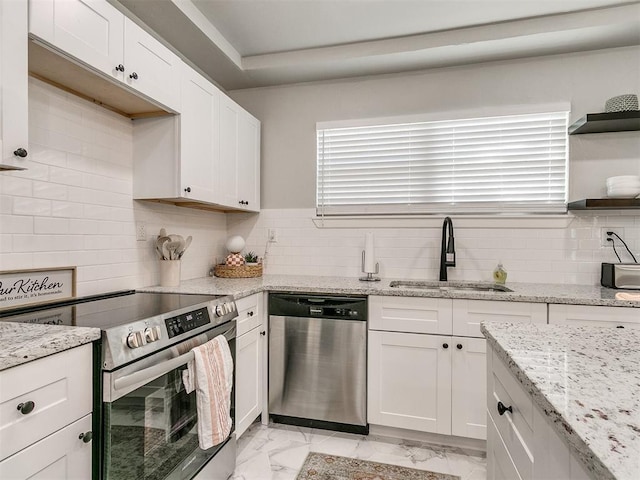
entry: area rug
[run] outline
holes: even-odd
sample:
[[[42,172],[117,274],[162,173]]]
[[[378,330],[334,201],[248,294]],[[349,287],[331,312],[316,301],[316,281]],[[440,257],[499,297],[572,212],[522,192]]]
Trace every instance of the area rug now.
[[[357,459],[319,453],[311,452],[307,457],[296,480],[460,480],[459,476],[438,473]]]

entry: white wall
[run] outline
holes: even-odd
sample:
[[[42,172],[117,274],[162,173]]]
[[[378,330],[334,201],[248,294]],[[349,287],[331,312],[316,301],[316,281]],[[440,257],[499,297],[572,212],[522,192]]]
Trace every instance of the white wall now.
[[[262,212],[259,218],[244,216],[228,217],[229,232],[247,237],[247,248],[264,254],[268,228],[278,228],[279,242],[269,246],[267,273],[335,275],[359,276],[365,230],[374,231],[381,274],[386,278],[438,279],[441,228],[436,227],[392,228],[364,228],[318,229],[313,222],[315,201],[316,150],[315,122],[517,105],[569,102],[571,106],[571,122],[585,114],[603,111],[606,99],[624,93],[640,93],[640,47],[629,47],[609,50],[481,64],[406,74],[289,86],[232,91],[232,97],[262,121]],[[531,228],[527,221],[505,221],[506,228],[482,228],[482,219],[475,228],[456,228],[458,266],[450,270],[450,279],[488,280],[497,262],[502,259],[509,274],[509,281],[598,284],[601,261],[616,261],[612,248],[601,246],[601,228],[612,228],[625,239],[636,255],[640,258],[640,210],[581,213],[564,228]],[[636,132],[570,136],[570,199],[599,198],[605,194],[605,179],[612,175],[640,174],[640,135]],[[621,246],[619,251],[624,261],[629,261]]]
[[[132,121],[34,79],[29,79],[29,114],[30,154],[26,172],[0,172],[0,270],[38,268],[73,265],[78,267],[78,294],[83,295],[158,284],[158,261],[154,253],[152,243],[160,228],[165,227],[169,233],[193,236],[193,243],[182,260],[182,279],[206,276],[215,257],[223,255],[223,245],[226,239],[226,219],[224,214],[208,212],[132,200]],[[135,222],[144,222],[147,230],[147,242],[136,242]]]

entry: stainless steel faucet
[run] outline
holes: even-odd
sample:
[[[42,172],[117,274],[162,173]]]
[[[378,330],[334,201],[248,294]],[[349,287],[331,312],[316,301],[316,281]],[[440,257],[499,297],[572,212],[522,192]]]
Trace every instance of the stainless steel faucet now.
[[[440,270],[439,281],[447,281],[447,267],[455,267],[455,246],[454,241],[453,226],[451,218],[446,216],[443,223],[440,258]],[[448,241],[447,238],[447,227],[448,229]]]

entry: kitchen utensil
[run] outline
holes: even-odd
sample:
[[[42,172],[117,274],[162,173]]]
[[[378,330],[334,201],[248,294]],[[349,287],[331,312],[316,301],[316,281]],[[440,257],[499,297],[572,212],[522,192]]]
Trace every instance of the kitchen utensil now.
[[[180,260],[183,254],[184,254],[186,250],[191,244],[192,240],[192,236],[188,236],[185,242],[184,246],[179,254],[178,260],[179,258]]]
[[[166,247],[167,243],[171,240],[168,236],[159,236],[156,241],[156,248],[161,252],[163,261],[164,260],[169,260],[169,252]]]

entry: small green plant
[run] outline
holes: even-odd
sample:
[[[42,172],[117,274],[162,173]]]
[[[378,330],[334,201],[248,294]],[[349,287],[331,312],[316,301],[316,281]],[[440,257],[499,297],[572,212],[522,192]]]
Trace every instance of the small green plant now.
[[[245,262],[248,263],[257,263],[258,261],[258,256],[252,250],[244,255]]]

